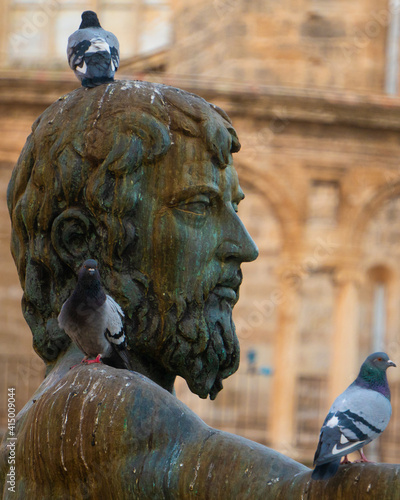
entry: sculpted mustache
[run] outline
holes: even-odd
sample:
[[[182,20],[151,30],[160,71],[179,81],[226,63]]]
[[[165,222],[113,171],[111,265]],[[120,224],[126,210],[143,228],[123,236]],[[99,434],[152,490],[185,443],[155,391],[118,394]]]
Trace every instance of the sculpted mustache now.
[[[241,269],[233,268],[229,268],[222,271],[222,272],[218,279],[213,280],[213,282],[207,289],[203,288],[203,298],[208,298],[209,295],[214,291],[216,287],[224,287],[231,288],[237,292],[242,282],[243,278]]]
[[[224,276],[222,276],[220,280],[218,280],[217,286],[223,286],[230,287],[236,290],[241,284],[243,279],[243,277],[241,269],[237,269],[229,270],[229,272],[226,272]]]
[[[220,269],[218,273],[215,268],[214,272],[210,271],[207,275],[198,280],[194,286],[185,290],[178,289],[171,292],[166,292],[160,298],[166,306],[166,310],[173,306],[176,307],[177,320],[180,320],[185,312],[187,303],[196,302],[200,307],[207,301],[210,295],[220,287],[232,288],[237,294],[239,287],[242,282],[242,273],[240,268],[226,266],[226,268]]]

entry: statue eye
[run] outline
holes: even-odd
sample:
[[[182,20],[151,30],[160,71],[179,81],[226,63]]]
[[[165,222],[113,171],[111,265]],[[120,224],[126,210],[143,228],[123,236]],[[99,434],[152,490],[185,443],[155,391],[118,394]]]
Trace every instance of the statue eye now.
[[[196,215],[205,215],[212,204],[210,197],[206,195],[198,195],[183,201],[176,206],[177,209],[184,212]]]

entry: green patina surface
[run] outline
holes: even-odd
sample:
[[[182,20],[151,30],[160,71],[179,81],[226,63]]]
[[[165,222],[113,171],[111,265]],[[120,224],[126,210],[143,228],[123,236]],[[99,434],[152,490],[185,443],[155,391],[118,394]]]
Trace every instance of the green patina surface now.
[[[140,82],[117,82],[92,89],[78,89],[54,103],[35,123],[9,184],[8,201],[13,226],[12,249],[24,294],[23,313],[33,333],[35,349],[46,363],[48,376],[18,416],[16,458],[16,493],[8,491],[7,474],[9,470],[7,440],[0,449],[0,479],[3,498],[186,499],[388,499],[400,498],[399,465],[361,464],[341,467],[339,473],[328,482],[310,482],[310,469],[272,450],[237,436],[210,428],[171,394],[176,374],[185,377],[191,390],[201,397],[216,398],[224,379],[235,372],[239,363],[239,350],[230,313],[237,298],[240,263],[256,259],[257,249],[235,213],[241,194],[231,155],[241,147],[227,115],[201,99],[177,89]],[[75,285],[77,269],[86,258],[98,259],[104,288],[122,305],[134,373],[105,366],[79,366],[69,369],[83,357],[58,326],[57,313]]]

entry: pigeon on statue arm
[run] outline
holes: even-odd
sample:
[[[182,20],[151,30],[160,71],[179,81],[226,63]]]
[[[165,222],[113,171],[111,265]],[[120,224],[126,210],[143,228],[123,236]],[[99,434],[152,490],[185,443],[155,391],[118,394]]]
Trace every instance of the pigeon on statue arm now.
[[[77,77],[81,82],[82,86],[87,87],[93,87],[114,81],[114,75],[118,68],[119,64],[119,43],[115,35],[103,29],[100,24],[96,13],[91,11],[86,11],[82,13],[82,21],[79,29],[72,34],[68,40],[67,52],[68,62]]]
[[[330,409],[321,429],[318,446],[314,458],[315,467],[312,473],[312,479],[327,479],[335,475],[341,462],[341,457],[345,457],[343,463],[349,463],[346,456],[355,451],[359,451],[362,461],[368,461],[362,451],[363,447],[381,434],[388,424],[391,416],[390,392],[386,375],[387,367],[396,366],[389,358],[386,353],[376,352],[367,357],[360,370],[358,377],[341,395],[337,397]]]
[[[132,370],[126,346],[126,340],[123,327],[123,320],[124,314],[121,308],[113,298],[106,294],[102,288],[96,260],[90,259],[84,262],[79,271],[77,284],[74,291],[63,305],[58,318],[59,325],[86,356],[84,362],[90,363],[103,361],[104,363],[117,368]],[[88,358],[97,358],[88,362]]]

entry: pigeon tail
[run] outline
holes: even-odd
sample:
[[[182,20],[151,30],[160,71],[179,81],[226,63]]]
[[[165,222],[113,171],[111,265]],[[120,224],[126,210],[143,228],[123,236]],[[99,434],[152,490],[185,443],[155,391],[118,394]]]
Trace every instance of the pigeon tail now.
[[[334,476],[336,473],[339,467],[340,463],[340,459],[338,460],[332,461],[321,465],[317,465],[313,471],[310,477],[314,480],[326,480]]]
[[[83,87],[92,88],[106,83],[110,83],[114,82],[114,78],[112,77],[96,77],[94,78],[86,78],[82,79],[81,83]]]
[[[112,60],[110,52],[104,50],[98,51],[93,53],[85,54],[84,59],[84,65],[86,65],[85,72],[83,68],[76,71],[83,73],[82,76],[88,78],[108,78],[113,77],[115,72],[111,68],[111,62]]]
[[[106,356],[108,357],[102,357],[102,362],[107,365],[119,369],[126,369],[130,371],[134,371],[129,358],[125,349],[120,349],[119,346],[112,343],[109,344],[113,347],[111,353]]]

